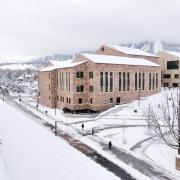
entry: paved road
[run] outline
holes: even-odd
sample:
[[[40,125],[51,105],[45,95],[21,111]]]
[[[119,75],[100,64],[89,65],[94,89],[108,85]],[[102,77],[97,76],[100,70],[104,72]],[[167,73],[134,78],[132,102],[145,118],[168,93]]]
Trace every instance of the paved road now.
[[[170,180],[174,179],[175,180],[179,178],[172,178],[172,176],[166,172],[162,170],[160,170],[160,167],[151,164],[147,162],[137,158],[123,150],[113,146],[112,152],[111,153],[115,155],[118,159],[129,165],[143,174],[146,175],[152,179],[157,179]],[[133,177],[118,166],[110,161],[106,158],[99,154],[94,150],[90,147],[76,139],[70,135],[64,132],[60,131],[57,135],[63,138],[72,146],[83,153],[84,154],[92,159],[96,162],[100,164],[107,169],[115,174],[122,179],[126,180],[133,179],[135,179]],[[17,103],[10,100],[9,103],[10,104],[20,111],[26,113],[26,115],[32,117],[30,118],[34,120],[37,122],[52,131],[54,131],[54,126],[45,121],[22,105],[17,104]],[[103,150],[107,145],[107,144],[103,142],[104,141],[97,138],[96,140],[102,147]]]

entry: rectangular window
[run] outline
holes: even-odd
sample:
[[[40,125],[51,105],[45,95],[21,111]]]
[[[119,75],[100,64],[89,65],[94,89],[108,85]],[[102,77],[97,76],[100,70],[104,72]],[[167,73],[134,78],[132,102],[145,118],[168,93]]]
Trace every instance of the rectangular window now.
[[[137,73],[135,73],[135,89],[137,92]]]
[[[64,102],[64,97],[62,97],[62,101]]]
[[[93,78],[93,72],[91,70],[89,73],[89,78]]]
[[[76,77],[79,78],[83,78],[84,77],[84,73],[80,71],[81,72],[76,72]]]
[[[179,61],[167,61],[167,69],[179,69]]]
[[[49,95],[49,99],[50,101],[50,97]]]
[[[68,72],[66,72],[66,92],[68,92]]]
[[[121,76],[121,72],[119,72],[119,91],[121,91],[122,83]]]
[[[49,86],[49,91],[50,89],[50,84]]]
[[[59,87],[61,91],[61,71],[59,74]]]
[[[94,103],[93,102],[92,98],[90,98],[90,104]]]
[[[81,103],[82,105],[82,98],[80,98],[78,100],[80,105]]]
[[[64,73],[62,71],[62,90],[64,90]]]
[[[50,78],[50,71],[49,73],[49,80]]]
[[[176,79],[178,79],[179,78],[179,74],[175,74],[174,77]]]
[[[158,89],[158,73],[156,73],[156,89]]]
[[[123,73],[123,91],[127,90],[126,89],[126,76],[124,75],[126,75],[124,71]]]
[[[169,74],[163,74],[163,78],[165,78],[170,79],[171,77],[171,75]]]
[[[151,73],[149,73],[149,90],[151,90]]]
[[[89,87],[89,92],[93,92],[93,86],[91,84]]]
[[[153,72],[153,91],[155,87],[155,74]]]
[[[66,102],[67,104],[69,99],[67,98],[66,98]]]
[[[102,93],[103,91],[103,72],[101,72],[100,75],[100,89]]]
[[[130,73],[128,71],[127,76],[127,91],[131,90],[130,89]]]
[[[69,104],[71,104],[71,98],[69,98]]]
[[[145,73],[142,73],[142,90],[144,90],[145,86]]]
[[[139,90],[141,90],[141,73],[139,73]]]
[[[113,103],[113,98],[110,98],[110,103]]]
[[[108,92],[108,72],[105,72],[105,92]]]
[[[83,92],[84,90],[84,86],[82,85],[80,85],[76,87],[76,92]]]
[[[70,71],[69,73],[69,93],[70,91]]]
[[[113,92],[113,72],[110,72],[110,92]]]

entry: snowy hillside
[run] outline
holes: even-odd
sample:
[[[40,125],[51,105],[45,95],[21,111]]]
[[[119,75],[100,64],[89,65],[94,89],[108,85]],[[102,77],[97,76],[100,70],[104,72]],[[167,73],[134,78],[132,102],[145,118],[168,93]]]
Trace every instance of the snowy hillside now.
[[[48,61],[53,59],[54,60],[61,60],[59,61],[63,60],[72,59],[73,56],[72,55],[64,54],[53,54],[55,55],[46,56],[42,57],[29,61],[29,63],[41,66],[43,66],[48,63]]]
[[[12,70],[20,70],[31,69],[36,70],[37,68],[37,67],[31,64],[7,64],[5,65],[0,65],[0,69],[3,70],[7,70],[5,69]]]
[[[174,44],[162,41],[156,40],[158,41],[153,42],[149,41],[143,41],[135,43],[133,43],[121,44],[121,45],[130,47],[140,49],[151,53],[156,54],[160,51],[164,50],[175,51],[180,52],[180,44]]]

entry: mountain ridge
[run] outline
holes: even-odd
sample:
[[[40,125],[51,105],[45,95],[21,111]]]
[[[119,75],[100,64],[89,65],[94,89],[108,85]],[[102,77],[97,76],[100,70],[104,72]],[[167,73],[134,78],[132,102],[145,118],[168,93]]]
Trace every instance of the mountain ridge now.
[[[157,41],[152,42],[154,41],[140,41],[135,43],[131,43],[121,44],[120,45],[133,48],[140,49],[153,54],[157,54],[160,51],[171,51],[180,52],[180,44],[165,42],[166,41],[155,40]]]

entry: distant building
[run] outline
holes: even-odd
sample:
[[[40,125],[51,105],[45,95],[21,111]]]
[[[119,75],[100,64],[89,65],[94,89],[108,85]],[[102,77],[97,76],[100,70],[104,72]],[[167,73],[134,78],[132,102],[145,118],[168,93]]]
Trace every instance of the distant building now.
[[[180,52],[164,51],[163,51],[158,54],[159,56],[159,64],[161,65],[162,75],[162,86],[167,87],[180,87],[180,78],[179,80],[180,72]]]
[[[136,99],[140,96],[146,96],[154,94],[160,91],[161,83],[161,71],[160,67],[157,63],[158,61],[158,57],[145,52],[144,51],[128,48],[128,54],[115,49],[105,45],[103,45],[93,54],[81,54],[74,59],[65,61],[50,61],[45,68],[41,69],[38,76],[39,84],[39,103],[52,108],[56,107],[60,108],[64,108],[72,112],[82,111],[100,111],[105,110],[117,104],[127,103]]]

